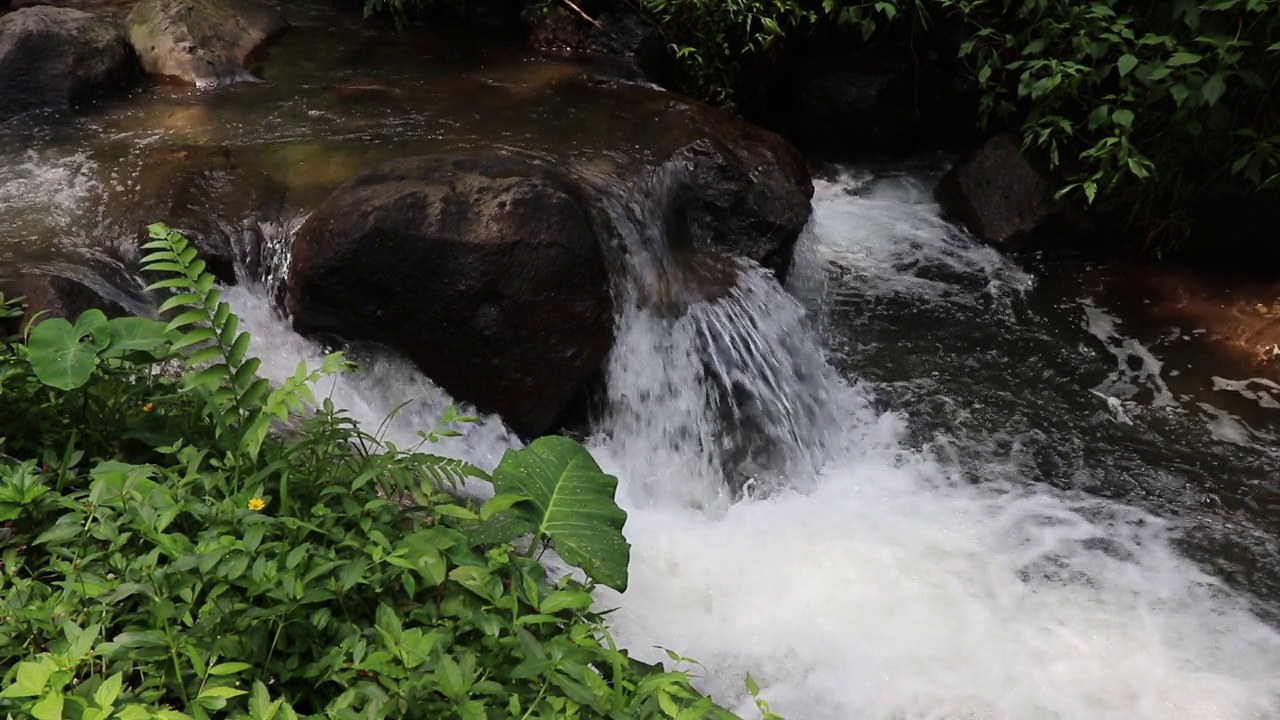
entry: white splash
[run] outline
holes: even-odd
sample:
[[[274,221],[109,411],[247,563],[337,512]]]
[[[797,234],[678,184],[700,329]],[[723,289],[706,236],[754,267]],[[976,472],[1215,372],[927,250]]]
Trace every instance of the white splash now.
[[[625,531],[633,547],[628,591],[598,596],[619,642],[644,660],[667,662],[664,647],[700,661],[698,685],[747,718],[757,716],[742,687],[750,671],[775,710],[794,720],[858,719],[875,720],[1237,720],[1280,717],[1280,634],[1251,615],[1248,603],[1173,551],[1165,521],[1115,503],[996,480],[977,486],[961,481],[954,463],[906,448],[902,417],[876,411],[865,391],[822,372],[817,377],[777,363],[777,358],[807,347],[805,362],[825,363],[795,301],[747,272],[733,295],[672,320],[633,309],[624,318],[611,376],[616,413],[590,446],[604,468],[620,476],[619,502],[630,512]],[[949,232],[928,206],[844,195],[822,187],[804,254],[836,263],[883,292],[950,300],[946,284],[909,278],[913,251],[1003,287],[1018,286],[1025,277],[979,247],[945,240]],[[722,465],[707,451],[717,429],[708,410],[708,350],[732,336],[756,343],[733,352],[767,359],[734,376],[738,383],[774,381],[775,388],[752,388],[762,399],[824,408],[821,428],[772,435],[797,441],[780,472],[790,483],[761,499],[729,500]],[[387,436],[406,446],[432,424],[448,398],[401,361],[379,360],[322,388],[369,428],[378,428],[392,410],[411,400],[387,425]],[[319,351],[293,334],[252,291],[232,291],[229,296],[255,335],[267,376],[282,378],[301,360],[317,364]],[[433,449],[491,466],[515,441],[494,418]],[[1016,476],[1006,460],[991,460],[991,478]],[[1094,314],[1096,335],[1111,347],[1106,316]],[[816,453],[811,431],[826,437]]]

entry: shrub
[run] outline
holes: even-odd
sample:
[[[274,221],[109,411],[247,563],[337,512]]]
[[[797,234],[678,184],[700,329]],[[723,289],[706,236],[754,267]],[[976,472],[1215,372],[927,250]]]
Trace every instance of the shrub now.
[[[1235,0],[1151,2],[1040,0],[1013,3],[1003,0],[642,0],[671,42],[680,66],[677,80],[685,91],[731,106],[739,86],[752,80],[752,67],[767,66],[786,45],[825,25],[846,28],[850,42],[876,43],[892,25],[911,24],[910,41],[956,47],[979,90],[984,125],[1020,127],[1026,145],[1041,154],[1063,179],[1061,194],[1090,205],[1101,197],[1132,208],[1131,223],[1153,230],[1177,226],[1193,197],[1228,180],[1245,189],[1280,188],[1280,63],[1280,0]]]
[[[154,225],[146,267],[166,276],[152,288],[173,293],[162,307],[173,319],[106,318],[96,311],[37,324],[26,339],[0,342],[1,427],[17,433],[0,440],[0,715],[41,720],[272,718],[571,718],[734,717],[692,689],[686,674],[639,663],[613,644],[591,602],[594,583],[625,589],[628,549],[620,531],[626,515],[612,502],[616,484],[579,444],[564,438],[543,438],[505,456],[492,475],[463,462],[396,446],[367,434],[308,388],[320,375],[349,369],[338,354],[273,389],[257,376],[247,336],[182,237]],[[549,546],[586,576],[550,579],[536,557]],[[497,495],[479,506],[451,492],[465,479],[490,480]],[[180,354],[186,371],[162,372]]]

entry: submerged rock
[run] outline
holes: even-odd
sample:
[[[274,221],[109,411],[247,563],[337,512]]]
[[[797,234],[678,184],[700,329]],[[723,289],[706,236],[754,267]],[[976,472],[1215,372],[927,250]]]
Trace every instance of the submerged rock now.
[[[1017,250],[1055,214],[1056,209],[1052,201],[1052,182],[1024,154],[1016,137],[1010,133],[1000,133],[990,138],[951,169],[935,189],[935,198],[946,213],[964,224],[978,237],[1004,249]]]
[[[129,41],[137,51],[146,72],[201,86],[256,80],[248,68],[251,57],[271,40],[288,27],[288,21],[277,6],[257,0],[142,0],[129,15],[126,22]]]
[[[73,320],[86,311],[94,309],[101,310],[109,317],[120,317],[130,314],[121,305],[81,281],[64,275],[30,272],[23,272],[10,289],[9,296],[24,295],[26,307],[22,316],[11,330],[22,333],[26,328],[45,319],[59,317]]]
[[[225,284],[238,282],[237,267],[253,275],[256,271],[258,235],[262,222],[277,220],[286,189],[263,172],[243,167],[227,148],[218,146],[171,145],[154,148],[145,157],[137,178],[137,193],[130,204],[123,235],[134,244],[123,249],[126,257],[136,258],[139,246],[147,241],[147,225],[156,222],[163,222],[184,234],[200,254],[210,272]]]
[[[133,54],[120,30],[111,22],[74,9],[47,7],[20,9],[0,18],[0,121],[25,112],[44,109],[69,110],[93,98],[130,87],[138,78]]]
[[[383,342],[402,351],[452,396],[501,415],[517,433],[530,438],[550,431],[589,377],[600,367],[612,344],[613,308],[604,256],[578,188],[568,176],[546,165],[504,155],[484,154],[416,158],[396,161],[360,175],[342,186],[310,216],[294,242],[286,301],[296,329],[307,334]]]

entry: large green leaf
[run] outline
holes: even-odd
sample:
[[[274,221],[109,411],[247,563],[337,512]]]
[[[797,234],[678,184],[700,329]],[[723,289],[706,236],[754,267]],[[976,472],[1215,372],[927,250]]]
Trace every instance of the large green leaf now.
[[[537,439],[521,450],[508,451],[492,475],[495,492],[524,495],[528,500],[514,506],[512,510],[532,522],[540,535],[550,538],[557,552],[565,562],[581,569],[595,581],[620,591],[626,590],[630,548],[621,531],[628,515],[613,501],[618,479],[603,472],[583,446],[569,438],[551,436]]]
[[[165,333],[166,323],[142,317],[120,317],[108,321],[110,344],[102,354],[106,357],[119,357],[128,353],[140,351],[155,354],[172,339]]]
[[[110,343],[110,332],[106,316],[99,310],[89,310],[81,315],[74,325],[62,318],[52,318],[41,322],[33,328],[28,339],[28,355],[31,366],[40,381],[46,385],[64,390],[70,390],[80,387],[89,379],[98,361],[98,354]]]

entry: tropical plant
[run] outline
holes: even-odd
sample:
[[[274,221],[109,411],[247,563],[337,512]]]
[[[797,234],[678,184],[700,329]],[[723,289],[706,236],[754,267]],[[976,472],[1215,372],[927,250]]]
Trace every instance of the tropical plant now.
[[[686,673],[640,663],[615,646],[593,604],[594,583],[625,589],[628,548],[620,532],[626,516],[612,500],[617,481],[602,472],[583,446],[564,438],[543,438],[505,455],[491,476],[468,463],[397,447],[367,433],[309,388],[320,375],[352,369],[336,354],[314,371],[301,365],[291,380],[273,389],[258,378],[246,335],[184,238],[157,224],[144,265],[163,277],[152,288],[173,294],[161,305],[168,320],[106,319],[92,310],[73,320],[46,319],[26,339],[0,342],[3,428],[38,427],[0,446],[0,717],[42,720],[168,720],[216,718],[678,718],[734,717],[694,690]],[[551,577],[536,557],[550,546],[587,578]],[[454,492],[462,480],[492,480],[497,494],[482,504]],[[58,418],[69,412],[86,423],[85,431]],[[186,370],[162,373],[178,361]]]

